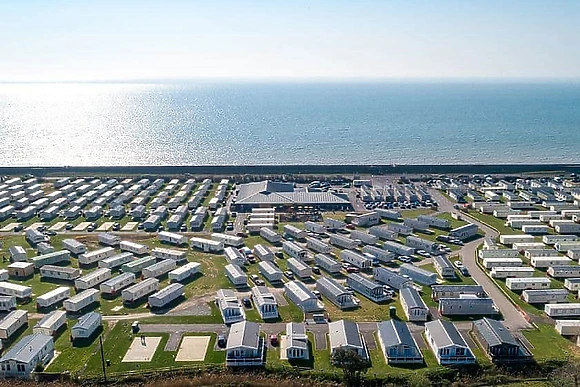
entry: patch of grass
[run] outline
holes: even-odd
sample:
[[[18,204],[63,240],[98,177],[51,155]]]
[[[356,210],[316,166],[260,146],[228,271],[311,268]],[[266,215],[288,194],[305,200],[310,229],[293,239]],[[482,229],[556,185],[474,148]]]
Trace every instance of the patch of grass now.
[[[327,299],[323,297],[325,309],[333,321],[343,319],[347,319],[359,322],[372,321],[381,321],[389,319],[390,306],[395,306],[397,310],[397,318],[401,320],[406,320],[406,317],[398,298],[394,298],[390,302],[378,304],[361,295],[357,297],[360,301],[359,307],[351,310],[342,310],[336,306]]]
[[[474,210],[470,210],[468,213],[469,215],[483,223],[488,225],[491,227],[496,229],[500,234],[505,235],[511,235],[524,234],[519,230],[515,230],[509,227],[505,226],[505,221],[497,218],[492,215],[486,214],[482,214]]]
[[[537,361],[546,360],[566,359],[573,355],[574,344],[557,333],[553,326],[546,324],[537,324],[537,329],[521,331],[527,340],[531,343],[533,347],[531,350],[534,356]]]

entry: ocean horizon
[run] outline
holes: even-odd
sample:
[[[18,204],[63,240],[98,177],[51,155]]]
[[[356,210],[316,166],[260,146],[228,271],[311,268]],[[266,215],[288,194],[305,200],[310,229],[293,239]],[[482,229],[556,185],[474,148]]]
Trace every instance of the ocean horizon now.
[[[495,80],[491,82],[460,80],[450,81],[393,81],[311,82],[189,81],[128,83],[119,82],[55,83],[0,83],[0,135],[5,148],[0,157],[0,166],[227,165],[294,165],[363,164],[367,165],[440,164],[546,164],[580,163],[580,83],[553,81]]]

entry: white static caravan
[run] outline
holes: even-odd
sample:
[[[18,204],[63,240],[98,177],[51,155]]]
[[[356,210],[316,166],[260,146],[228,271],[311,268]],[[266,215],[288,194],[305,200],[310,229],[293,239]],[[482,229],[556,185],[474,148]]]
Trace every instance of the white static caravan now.
[[[33,333],[38,334],[36,333],[43,334],[49,336],[53,336],[60,328],[66,324],[66,312],[61,310],[54,310],[39,321],[35,325],[33,328]]]
[[[4,317],[0,322],[0,339],[4,340],[8,339],[23,326],[28,324],[28,312],[24,310],[14,310]]]
[[[234,264],[229,264],[224,267],[226,275],[230,281],[235,286],[247,286],[247,276],[238,265]]]
[[[493,278],[516,278],[533,277],[535,270],[531,267],[524,266],[520,267],[493,267],[489,275]]]
[[[281,242],[281,235],[270,229],[265,227],[261,227],[263,228],[260,228],[260,236],[267,241],[273,244],[276,244]]]
[[[564,287],[569,290],[574,292],[580,290],[580,278],[566,278],[564,282]]]
[[[12,296],[0,296],[0,311],[10,311],[16,309],[17,305],[17,302],[16,297]]]
[[[580,240],[580,237],[579,237],[575,235],[544,235],[542,238],[543,243],[547,245],[553,245],[557,243],[558,242],[576,242]]]
[[[353,224],[360,227],[370,227],[379,224],[381,219],[380,215],[376,212],[372,212],[366,213],[359,215],[356,216],[352,221]]]
[[[556,242],[554,246],[555,249],[560,252],[566,252],[570,250],[576,250],[580,249],[580,241],[576,241],[572,242]]]
[[[120,249],[123,251],[127,251],[132,253],[136,255],[143,255],[148,253],[150,249],[146,246],[141,244],[128,241],[121,241],[120,244]]]
[[[122,297],[123,303],[132,303],[148,295],[153,293],[158,290],[159,284],[159,280],[155,278],[148,278],[126,289],[122,290]]]
[[[532,242],[524,243],[526,242],[522,243],[514,243],[512,246],[513,249],[517,251],[523,251],[524,253],[528,250],[545,249],[546,246],[541,242]]]
[[[324,225],[328,231],[332,231],[341,230],[345,228],[346,227],[346,223],[342,221],[330,218],[325,218],[324,221]]]
[[[550,249],[531,249],[524,252],[524,256],[529,259],[531,259],[531,257],[557,257],[561,255],[556,250]]]
[[[206,238],[191,237],[189,241],[191,248],[196,248],[208,253],[218,253],[224,250],[224,241],[217,241],[205,239]]]
[[[179,246],[183,246],[188,244],[188,238],[185,236],[180,234],[164,231],[158,233],[158,238],[161,243],[165,243],[172,244]]]
[[[403,224],[404,225],[413,229],[413,230],[424,231],[428,229],[430,225],[424,222],[423,222],[416,219],[409,218],[405,218]]]
[[[549,289],[551,282],[549,278],[543,277],[521,277],[517,278],[506,278],[506,286],[511,290],[526,290],[545,289]]]
[[[123,272],[130,272],[135,274],[140,273],[143,269],[156,263],[156,258],[151,256],[147,256],[142,258],[134,260],[122,265],[121,270]]]
[[[560,233],[561,234],[580,234],[580,224],[573,222],[575,221],[570,221],[570,223],[562,223],[556,224],[554,228],[556,232]]]
[[[557,319],[556,322],[555,328],[560,335],[565,336],[580,336],[580,320],[567,320]]]
[[[18,299],[22,300],[26,299],[30,299],[32,295],[32,287],[6,282],[0,282],[0,294],[8,296],[14,296]]]
[[[549,267],[547,271],[548,275],[554,278],[576,278],[580,277],[580,266],[576,265],[564,265],[558,266]]]
[[[215,241],[222,242],[226,245],[230,246],[239,247],[243,246],[244,244],[243,238],[241,237],[236,236],[227,234],[217,233],[212,233],[211,235],[211,239]]]
[[[0,281],[7,281],[9,278],[9,271],[5,269],[0,269]]]
[[[74,239],[64,239],[62,242],[63,249],[67,250],[73,254],[77,255],[85,253],[87,250],[86,245]]]
[[[159,259],[168,259],[176,261],[178,263],[182,262],[187,261],[187,253],[184,251],[170,249],[162,248],[155,248],[151,251],[151,255]]]
[[[253,234],[260,232],[262,228],[265,228],[270,229],[274,227],[274,223],[265,223],[261,222],[259,223],[251,222],[247,224],[246,225],[246,229],[248,233]]]
[[[96,302],[100,301],[99,291],[96,289],[87,289],[83,291],[70,298],[63,303],[64,308],[67,312],[76,313],[80,311],[86,307]]]
[[[283,275],[282,271],[271,261],[262,261],[258,263],[259,272],[271,283],[281,282]]]
[[[372,268],[372,260],[365,256],[354,251],[348,250],[341,250],[340,253],[340,257],[342,261],[347,262],[356,267],[360,269],[368,269]]]
[[[286,235],[293,238],[298,240],[302,240],[306,238],[307,234],[304,230],[298,228],[292,225],[284,225],[283,230],[285,234]]]
[[[177,268],[176,261],[170,259],[166,259],[144,268],[143,267],[142,274],[142,278],[153,278],[160,277]]]
[[[78,259],[79,264],[90,265],[100,261],[104,259],[109,258],[116,255],[115,249],[112,247],[106,247],[91,251],[90,251],[80,255]]]
[[[62,262],[70,262],[70,252],[66,250],[61,250],[31,258],[30,261],[34,264],[35,268],[39,268],[47,264],[54,264]]]
[[[327,272],[331,274],[337,274],[341,272],[341,266],[339,262],[338,262],[328,255],[324,254],[316,254],[314,259],[316,265]]]
[[[111,270],[107,268],[99,268],[86,275],[75,280],[75,289],[79,290],[83,290],[88,289],[94,287],[107,280],[111,278]]]
[[[309,238],[308,236],[306,245],[308,249],[318,253],[329,254],[332,250],[332,249],[330,245],[318,239],[310,237]]]
[[[267,247],[260,244],[256,244],[254,247],[253,252],[254,256],[258,257],[261,261],[270,261],[274,260],[274,255],[272,251]]]
[[[113,246],[111,247],[117,246],[121,243],[121,239],[119,236],[109,233],[99,233],[97,237],[99,243],[108,246]]]
[[[372,235],[376,236],[380,239],[385,240],[394,240],[397,238],[398,234],[394,231],[390,230],[387,226],[372,226],[374,227],[369,228],[368,233]]]
[[[522,266],[523,262],[520,258],[484,258],[482,264],[487,269],[491,269],[495,267],[517,267]]]
[[[531,257],[530,260],[531,265],[536,268],[548,268],[554,266],[567,266],[571,264],[572,260],[566,257]]]
[[[121,266],[134,260],[133,254],[129,252],[122,252],[124,253],[117,254],[99,261],[97,266],[100,268],[104,268],[113,269]]]
[[[131,273],[123,273],[100,284],[100,288],[101,293],[113,296],[117,295],[119,291],[135,283],[136,282],[136,278],[135,274]]]
[[[180,297],[184,295],[184,286],[178,283],[173,283],[159,291],[153,294],[148,297],[148,303],[151,308],[161,308],[165,306]]]
[[[102,317],[101,313],[95,312],[91,312],[84,315],[79,318],[77,324],[74,325],[71,330],[71,336],[72,340],[81,339],[86,339],[90,338],[97,329],[101,326],[102,322]]]
[[[225,258],[228,263],[233,264],[240,266],[244,266],[248,262],[246,256],[236,248],[229,246],[224,249],[224,254]]]
[[[381,249],[381,248],[373,246],[364,246],[362,249],[363,254],[369,254],[373,256],[378,260],[384,263],[386,263],[390,262],[395,259],[396,255],[395,253]]]
[[[414,254],[415,250],[414,248],[406,246],[394,241],[385,241],[383,245],[383,249],[387,251],[389,251],[399,255],[410,255]]]
[[[42,242],[38,244],[37,243],[36,249],[38,254],[43,255],[49,254],[55,252],[55,250],[53,246],[46,242]]]
[[[81,274],[81,270],[77,268],[70,267],[66,267],[50,265],[45,265],[40,268],[40,274],[41,278],[49,278],[67,281],[71,281],[77,279]]]
[[[575,317],[580,316],[580,303],[563,303],[559,304],[546,304],[544,308],[544,312],[549,316],[553,318],[564,317]]]
[[[569,293],[567,289],[548,289],[544,290],[524,290],[522,293],[522,299],[530,304],[560,303],[568,302],[567,298]]]
[[[59,287],[52,290],[42,295],[37,297],[36,302],[37,300],[37,307],[38,309],[42,308],[46,308],[65,300],[70,297],[70,287]]]
[[[287,258],[287,265],[288,269],[294,273],[298,278],[303,279],[310,278],[312,275],[312,271],[311,267],[305,264],[297,259],[293,258]]]
[[[314,233],[321,234],[326,232],[326,227],[322,224],[317,223],[310,221],[305,221],[304,224],[306,230]]]
[[[374,210],[379,214],[379,216],[382,218],[393,220],[397,220],[401,218],[401,213],[398,211],[378,208]]]
[[[293,242],[285,241],[282,244],[284,252],[291,257],[297,259],[304,261],[308,259],[308,253],[306,249]]]
[[[26,250],[21,246],[13,246],[9,247],[10,258],[12,262],[14,262],[27,261],[28,257],[27,256]]]
[[[499,239],[501,244],[508,245],[512,245],[515,243],[530,243],[535,241],[535,237],[531,235],[500,235]]]
[[[331,234],[330,236],[329,243],[335,246],[337,246],[341,248],[350,249],[356,249],[358,246],[358,242],[354,240],[338,234]]]
[[[369,233],[357,230],[352,230],[350,234],[350,238],[354,240],[359,240],[363,243],[369,245],[374,245],[378,243],[380,238],[376,236]]]
[[[168,273],[168,277],[171,282],[179,282],[183,281],[192,276],[200,272],[201,268],[201,264],[197,262],[190,262],[175,269]]]

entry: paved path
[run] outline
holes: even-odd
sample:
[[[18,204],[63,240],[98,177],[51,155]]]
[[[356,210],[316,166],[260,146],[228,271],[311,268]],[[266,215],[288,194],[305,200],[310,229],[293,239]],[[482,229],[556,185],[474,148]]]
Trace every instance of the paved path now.
[[[483,287],[488,296],[492,298],[504,317],[504,325],[514,331],[525,329],[532,328],[531,324],[525,319],[523,314],[519,311],[503,292],[498,288],[484,271],[476,264],[476,251],[482,240],[478,240],[465,244],[459,252],[462,257],[463,263],[466,266],[474,280]],[[444,212],[450,212],[454,211],[452,202],[435,190],[430,190],[432,196],[439,204],[440,210]],[[477,224],[486,236],[496,237],[499,235],[496,231],[473,218],[470,218],[470,222]]]

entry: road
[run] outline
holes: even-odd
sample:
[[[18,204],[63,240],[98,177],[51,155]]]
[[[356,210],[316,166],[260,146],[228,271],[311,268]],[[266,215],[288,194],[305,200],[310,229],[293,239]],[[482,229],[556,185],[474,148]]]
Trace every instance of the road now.
[[[524,329],[532,328],[531,324],[526,320],[524,316],[500,289],[496,286],[483,269],[478,266],[476,262],[476,254],[477,248],[481,242],[479,239],[463,246],[459,252],[462,257],[463,263],[466,266],[474,280],[483,287],[488,296],[492,298],[502,314],[504,319],[504,325],[513,331]],[[445,197],[440,192],[430,189],[431,196],[439,203],[439,212],[454,212],[453,203]],[[477,224],[486,236],[497,238],[499,234],[491,228],[470,217],[470,222]]]

